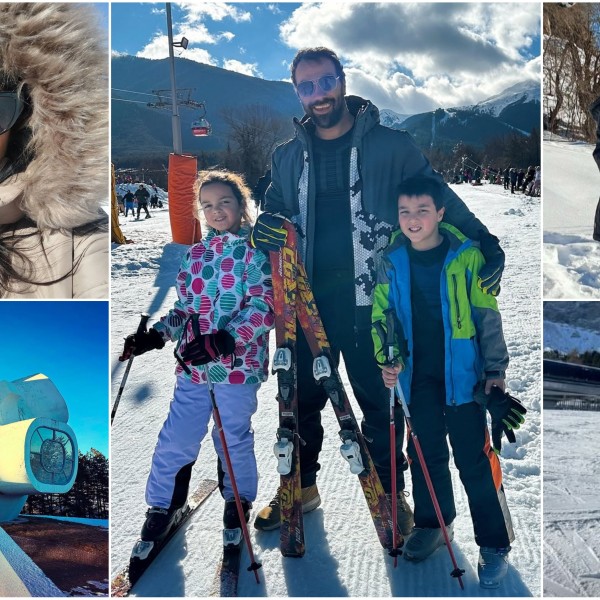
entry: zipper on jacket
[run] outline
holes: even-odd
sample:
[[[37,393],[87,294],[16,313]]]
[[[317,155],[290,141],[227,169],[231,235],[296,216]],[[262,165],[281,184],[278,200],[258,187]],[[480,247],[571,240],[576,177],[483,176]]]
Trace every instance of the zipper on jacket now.
[[[454,297],[456,316],[458,330],[462,328],[462,325],[459,305],[458,298],[458,291],[457,293],[458,286],[456,276],[455,274],[452,274],[452,278],[454,290]]]

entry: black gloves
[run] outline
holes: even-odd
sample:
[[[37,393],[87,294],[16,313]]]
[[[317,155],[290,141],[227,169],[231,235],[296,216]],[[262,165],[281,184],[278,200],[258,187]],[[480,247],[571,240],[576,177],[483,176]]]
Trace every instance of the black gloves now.
[[[480,248],[486,262],[480,270],[478,278],[478,285],[485,293],[496,296],[500,293],[500,281],[502,276],[505,263],[505,254],[500,246],[498,238],[488,232],[480,236]]]
[[[153,328],[148,331],[143,331],[127,336],[122,354],[119,358],[120,361],[126,361],[131,355],[138,356],[152,349],[163,349],[165,342],[159,332]]]
[[[262,251],[268,255],[269,251],[277,252],[285,245],[287,238],[287,230],[283,227],[284,219],[283,217],[269,213],[261,213],[257,218],[250,236],[250,242],[253,247]]]
[[[524,420],[527,410],[520,401],[509,394],[494,386],[489,395],[479,394],[479,397],[485,396],[487,399],[487,409],[491,416],[492,430],[492,442],[494,451],[499,455],[501,448],[501,440],[503,432],[506,436],[507,440],[511,443],[515,443],[516,439],[513,430],[519,429]]]
[[[215,333],[211,334],[200,335],[194,338],[186,347],[181,356],[185,363],[190,363],[194,366],[203,365],[213,361],[223,355],[228,355],[233,354],[235,347],[235,340],[226,330],[220,330]]]

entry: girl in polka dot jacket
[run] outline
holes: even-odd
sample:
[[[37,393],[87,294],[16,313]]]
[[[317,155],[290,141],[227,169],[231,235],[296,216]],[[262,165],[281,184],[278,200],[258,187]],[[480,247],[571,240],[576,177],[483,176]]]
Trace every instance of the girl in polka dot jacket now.
[[[128,336],[122,359],[164,346],[167,340],[179,342],[177,353],[181,359],[176,368],[177,378],[168,416],[159,434],[146,489],[146,502],[150,506],[142,532],[142,540],[159,541],[165,537],[186,501],[192,469],[207,431],[212,409],[204,368],[207,364],[220,413],[238,488],[247,517],[256,495],[258,478],[251,418],[257,408],[257,391],[268,374],[268,331],[274,325],[273,298],[270,265],[266,255],[250,246],[248,239],[252,220],[248,212],[253,203],[249,189],[239,175],[224,171],[209,171],[200,174],[196,186],[198,201],[197,211],[203,213],[208,232],[203,240],[189,249],[182,262],[176,281],[177,299],[173,308],[148,331]],[[213,426],[212,436],[220,461],[219,469],[221,493],[226,501],[224,519],[226,529],[240,527],[229,477],[221,467],[224,457],[218,433]]]

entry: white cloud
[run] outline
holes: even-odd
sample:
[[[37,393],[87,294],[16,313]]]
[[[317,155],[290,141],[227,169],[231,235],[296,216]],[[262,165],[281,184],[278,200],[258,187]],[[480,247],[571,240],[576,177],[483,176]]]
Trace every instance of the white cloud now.
[[[240,61],[233,59],[225,59],[223,62],[223,68],[228,70],[255,77],[262,77],[262,73],[258,69],[258,63],[243,63]]]
[[[215,21],[220,21],[226,18],[230,18],[236,22],[243,22],[251,20],[251,13],[250,13],[230,4],[218,2],[183,2],[177,6],[186,13],[185,18],[186,22],[192,24],[199,21],[203,21],[207,17]]]
[[[160,33],[157,33],[147,45],[141,50],[136,53],[136,56],[151,59],[162,59],[169,56],[168,36]]]
[[[382,108],[391,108],[400,112],[419,112],[442,106],[447,107],[475,103],[501,91],[516,82],[540,76],[540,58],[532,56],[531,42],[539,35],[540,6],[536,3],[390,3],[324,2],[301,5],[280,27],[280,39],[293,50],[310,46],[327,46],[336,51],[348,75],[347,92],[367,96]]]
[[[111,56],[113,57],[117,57],[126,56],[129,54],[126,52],[120,52],[116,50],[112,49],[114,50],[111,50]]]

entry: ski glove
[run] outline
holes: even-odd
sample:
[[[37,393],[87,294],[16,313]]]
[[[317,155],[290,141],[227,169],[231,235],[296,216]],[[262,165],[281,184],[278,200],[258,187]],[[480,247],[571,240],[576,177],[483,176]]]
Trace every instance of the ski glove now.
[[[235,340],[226,330],[220,330],[215,333],[211,334],[200,335],[188,343],[181,356],[184,362],[190,363],[194,366],[198,366],[206,364],[215,360],[220,356],[233,354],[235,346]]]
[[[502,276],[505,263],[505,254],[500,246],[498,238],[489,233],[481,234],[480,241],[480,248],[486,262],[479,271],[478,280],[478,286],[486,293],[494,296],[498,296],[500,292],[500,281]]]
[[[165,342],[159,332],[153,328],[150,328],[150,330],[141,332],[127,336],[122,354],[119,358],[120,361],[126,361],[131,355],[138,356],[150,350],[164,348]]]
[[[492,430],[492,442],[494,451],[499,454],[501,450],[501,440],[503,432],[506,436],[507,440],[511,443],[516,443],[515,435],[513,430],[518,429],[524,423],[527,410],[519,400],[497,387],[493,387],[490,393],[487,397],[487,409],[491,416]]]
[[[270,213],[261,213],[257,218],[250,236],[250,242],[253,247],[258,249],[267,254],[271,251],[277,252],[285,245],[287,238],[287,230],[283,227],[284,217]]]

